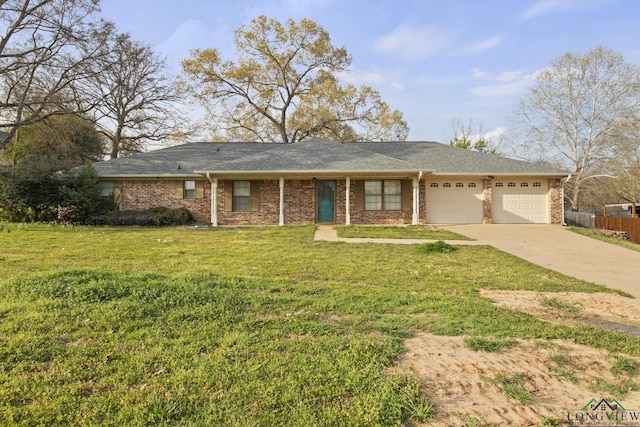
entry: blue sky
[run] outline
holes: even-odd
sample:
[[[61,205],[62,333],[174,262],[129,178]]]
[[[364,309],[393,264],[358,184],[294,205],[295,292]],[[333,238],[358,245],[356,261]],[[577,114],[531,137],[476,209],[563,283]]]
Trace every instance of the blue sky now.
[[[640,64],[640,1],[632,0],[267,0],[263,1],[227,0],[102,0],[103,17],[116,23],[119,30],[150,44],[161,54],[176,73],[180,71],[179,62],[189,56],[189,49],[214,47],[220,50],[225,58],[232,58],[234,50],[234,30],[261,14],[281,20],[310,18],[329,31],[334,45],[346,47],[353,59],[351,69],[341,77],[344,82],[369,85],[378,90],[391,107],[402,111],[410,127],[409,140],[433,140],[446,143],[452,138],[451,119],[462,116],[482,122],[485,131],[498,133],[508,128],[513,105],[526,93],[537,73],[566,52],[582,53],[601,45],[623,54],[629,62]]]

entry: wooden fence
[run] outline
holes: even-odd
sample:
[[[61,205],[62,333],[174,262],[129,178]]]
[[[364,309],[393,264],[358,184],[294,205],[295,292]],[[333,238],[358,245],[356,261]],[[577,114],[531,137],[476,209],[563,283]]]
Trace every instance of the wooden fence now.
[[[579,212],[565,211],[565,222],[567,225],[576,226],[587,228],[595,228],[595,219],[596,215],[592,213],[583,212]]]
[[[619,231],[623,231],[627,233],[631,241],[635,243],[640,243],[640,218],[612,217],[601,217],[599,216],[595,218],[595,228]]]

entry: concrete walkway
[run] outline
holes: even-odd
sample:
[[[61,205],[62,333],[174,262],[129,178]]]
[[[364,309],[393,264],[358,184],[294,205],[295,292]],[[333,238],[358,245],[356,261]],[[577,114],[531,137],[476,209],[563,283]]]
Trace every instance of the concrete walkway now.
[[[559,225],[497,224],[490,225],[470,224],[468,225],[445,225],[439,227],[478,240],[474,241],[447,241],[452,245],[489,245],[533,263],[567,275],[627,292],[635,297],[640,299],[640,252],[613,245],[574,233]],[[383,243],[414,244],[428,242],[424,240],[402,239],[352,239],[338,238],[334,226],[319,226],[315,236],[316,240],[337,241],[360,243]]]

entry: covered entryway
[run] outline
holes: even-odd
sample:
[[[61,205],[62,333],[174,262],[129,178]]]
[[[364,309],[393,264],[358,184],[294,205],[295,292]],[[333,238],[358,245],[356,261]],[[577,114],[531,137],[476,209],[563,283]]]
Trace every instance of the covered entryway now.
[[[468,180],[451,178],[446,180],[426,180],[426,221],[430,224],[481,224],[483,221],[483,184],[481,180]]]
[[[317,222],[322,223],[335,223],[335,181],[317,181]]]
[[[504,179],[497,179],[493,182],[492,195],[492,222],[495,224],[508,224],[529,223],[544,224],[548,223],[548,190],[546,180],[538,179],[506,178]]]

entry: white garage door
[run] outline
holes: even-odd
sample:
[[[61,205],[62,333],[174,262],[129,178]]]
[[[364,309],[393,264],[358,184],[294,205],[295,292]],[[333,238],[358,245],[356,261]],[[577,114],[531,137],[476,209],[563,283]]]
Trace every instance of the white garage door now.
[[[427,223],[434,224],[450,224],[483,223],[483,185],[481,180],[460,180],[453,179],[449,180],[426,180],[426,213]]]
[[[506,179],[497,179],[493,182],[492,195],[492,222],[497,224],[522,223],[548,223],[548,192],[545,180],[508,178]]]

